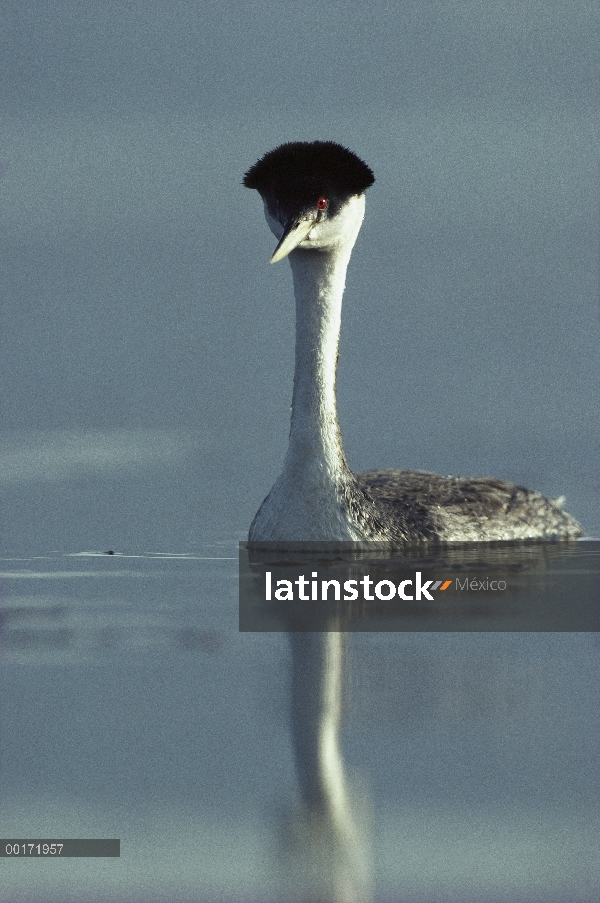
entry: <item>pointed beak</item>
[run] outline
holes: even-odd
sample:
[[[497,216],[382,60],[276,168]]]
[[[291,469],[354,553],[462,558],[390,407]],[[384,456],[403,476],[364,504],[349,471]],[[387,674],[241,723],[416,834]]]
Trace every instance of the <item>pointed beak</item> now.
[[[315,224],[316,219],[305,219],[297,220],[293,219],[285,227],[283,234],[270,260],[270,263],[276,263],[284,258],[306,238]]]

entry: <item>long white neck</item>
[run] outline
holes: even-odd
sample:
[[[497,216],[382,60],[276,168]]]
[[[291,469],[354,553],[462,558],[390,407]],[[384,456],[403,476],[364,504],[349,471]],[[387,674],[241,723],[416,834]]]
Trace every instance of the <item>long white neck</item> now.
[[[306,240],[289,255],[293,276],[296,305],[296,341],[294,385],[289,445],[282,472],[254,519],[249,535],[250,541],[350,541],[364,538],[353,522],[345,504],[345,488],[354,482],[345,460],[337,418],[335,381],[340,329],[342,300],[348,263],[364,214],[364,196],[351,198],[346,207],[343,230],[336,241],[323,244]]]
[[[296,302],[296,325],[295,368],[290,439],[285,466],[309,479],[316,467],[334,480],[345,466],[337,417],[336,392],[336,374],[341,318],[342,299],[351,249],[344,246],[332,252],[313,250],[295,250],[290,255]]]

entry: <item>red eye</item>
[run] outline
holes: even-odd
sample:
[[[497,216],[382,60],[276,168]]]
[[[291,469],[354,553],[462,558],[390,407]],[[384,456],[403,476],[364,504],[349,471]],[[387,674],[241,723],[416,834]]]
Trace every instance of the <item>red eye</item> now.
[[[317,205],[317,209],[320,211],[327,209],[328,205],[328,199],[322,196],[318,199]]]

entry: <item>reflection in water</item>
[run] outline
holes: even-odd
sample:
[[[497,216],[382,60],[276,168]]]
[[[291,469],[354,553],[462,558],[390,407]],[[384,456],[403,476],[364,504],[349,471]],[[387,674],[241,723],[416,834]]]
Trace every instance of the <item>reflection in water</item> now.
[[[600,900],[597,846],[598,648],[588,635],[385,633],[349,633],[354,622],[332,620],[345,632],[301,633],[240,635],[235,610],[237,562],[213,557],[56,556],[3,562],[4,595],[0,605],[0,720],[3,724],[0,781],[3,825],[9,836],[24,837],[29,830],[67,837],[120,837],[128,852],[107,871],[102,860],[71,860],[51,869],[2,868],[1,903],[84,901],[249,901],[298,903],[344,901],[478,903],[519,900],[540,903]],[[572,607],[578,596],[600,600],[600,544],[581,543],[573,547],[532,548],[501,565],[518,583],[517,600],[562,589],[562,607]],[[294,751],[300,798],[284,821],[273,816],[271,801],[289,800],[295,783],[290,748]],[[355,763],[371,792],[365,803],[347,766]],[[288,672],[292,698],[284,690]]]
[[[326,903],[366,903],[375,895],[368,800],[359,797],[349,779],[340,748],[345,635],[343,630],[441,630],[424,606],[386,604],[363,608],[306,604],[308,619],[296,603],[264,607],[265,571],[272,570],[273,586],[277,576],[291,580],[298,573],[309,574],[316,567],[320,576],[338,577],[341,586],[346,576],[359,577],[366,572],[392,578],[395,583],[421,569],[427,578],[460,578],[461,583],[503,578],[512,588],[502,606],[473,591],[473,598],[457,593],[442,597],[444,607],[433,612],[451,631],[532,629],[530,624],[542,624],[548,630],[562,630],[565,613],[573,618],[573,600],[565,607],[565,588],[582,590],[581,597],[592,605],[592,620],[597,620],[593,572],[580,567],[590,549],[576,543],[517,545],[510,543],[484,547],[480,544],[397,556],[376,547],[358,550],[328,549],[322,543],[317,556],[305,550],[240,548],[240,598],[247,607],[239,610],[254,630],[287,630],[291,647],[290,727],[301,801],[299,808],[288,817],[281,850],[286,899]],[[414,673],[408,679],[406,687],[414,689]],[[396,710],[389,719],[392,724],[399,714]],[[475,685],[468,692],[476,697]],[[262,620],[257,613],[267,612]]]
[[[366,800],[359,801],[349,782],[340,747],[340,731],[342,712],[344,633],[331,631],[322,633],[290,633],[292,657],[291,680],[291,729],[301,800],[300,810],[290,819],[283,857],[289,885],[288,893],[296,899],[337,903],[366,903],[372,896],[371,860]]]

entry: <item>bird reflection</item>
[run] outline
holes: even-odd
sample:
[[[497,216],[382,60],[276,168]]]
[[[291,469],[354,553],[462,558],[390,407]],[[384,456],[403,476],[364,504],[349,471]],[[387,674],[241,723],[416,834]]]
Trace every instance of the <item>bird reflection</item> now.
[[[315,553],[303,549],[282,549],[274,542],[272,550],[248,545],[240,572],[240,598],[248,596],[246,607],[240,607],[244,629],[286,631],[290,645],[290,730],[300,802],[285,816],[279,841],[286,900],[319,903],[367,903],[373,897],[373,860],[370,841],[370,808],[367,794],[359,791],[346,766],[342,754],[344,682],[349,673],[343,657],[354,630],[468,631],[561,630],[593,630],[598,618],[594,605],[564,604],[565,590],[572,580],[571,574],[585,569],[586,544],[576,543],[533,543],[474,544],[425,550],[417,547],[409,554],[394,556],[385,546],[342,550],[334,543],[329,553],[322,543],[317,574],[344,584],[345,576],[356,580],[365,572],[375,579],[384,576],[396,584],[423,568],[423,580],[451,575],[460,583],[476,583],[477,592],[453,592],[430,606],[396,601],[361,607],[351,602],[329,605],[294,601],[265,603],[266,571],[273,586],[284,572],[290,579],[298,573],[311,573]],[[507,594],[479,592],[479,588],[500,580],[511,588]],[[403,692],[415,692],[412,678]]]
[[[300,804],[296,811],[288,814],[282,841],[282,862],[285,872],[288,898],[317,903],[368,903],[372,896],[372,887],[368,803],[364,793],[360,794],[349,778],[340,747],[342,710],[345,635],[332,630],[320,633],[290,633],[291,655],[291,694],[290,699],[291,733],[300,793]]]

